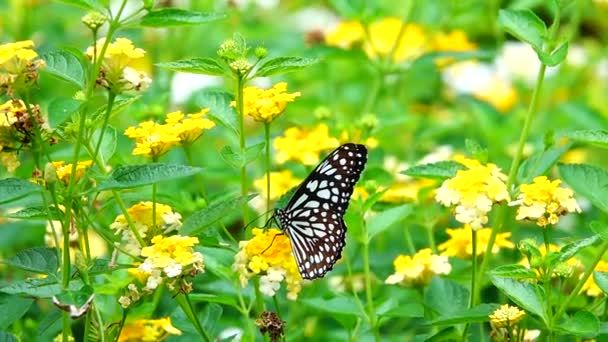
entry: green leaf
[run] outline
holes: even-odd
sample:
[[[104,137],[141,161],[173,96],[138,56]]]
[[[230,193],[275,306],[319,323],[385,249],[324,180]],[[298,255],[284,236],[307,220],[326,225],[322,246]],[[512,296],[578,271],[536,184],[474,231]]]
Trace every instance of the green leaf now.
[[[15,281],[1,288],[0,287],[0,292],[11,294],[16,294],[40,298],[49,298],[60,293],[62,290],[62,285],[58,283],[54,278],[49,277],[44,279],[30,279],[19,281]],[[77,290],[83,286],[82,280],[72,280],[69,285],[69,289]]]
[[[110,114],[110,119],[125,109],[128,108],[135,102],[142,97],[138,95],[136,96],[131,96],[129,97],[116,99],[113,104],[111,113]],[[91,120],[98,122],[100,126],[106,114],[108,104],[106,103],[97,108],[97,110],[90,115]]]
[[[546,26],[544,22],[530,10],[521,10],[501,9],[499,12],[499,24],[503,29],[521,41],[529,43],[536,50],[541,50],[546,36]]]
[[[565,181],[571,187],[572,187],[575,193],[586,198],[595,206],[605,213],[608,213],[608,172],[598,167],[584,164],[558,164],[560,174]]]
[[[19,219],[44,220],[49,219],[49,212],[52,220],[63,220],[63,212],[55,207],[50,206],[48,207],[37,207],[33,206],[33,207],[26,208],[13,213],[9,213],[3,216],[8,218]]]
[[[595,315],[590,312],[586,311],[577,311],[575,315],[569,318],[564,322],[562,322],[558,325],[555,328],[566,333],[580,337],[587,338],[595,337],[599,332],[600,327],[600,323],[598,319]]]
[[[391,208],[387,210],[380,212],[370,218],[369,219],[367,224],[368,226],[368,241],[374,238],[377,234],[381,233],[392,226],[394,224],[402,220],[411,215],[413,211],[413,207],[409,204],[405,204],[400,206]]]
[[[247,147],[244,156],[239,152],[234,150],[229,146],[225,146],[220,152],[221,157],[231,166],[238,169],[244,166],[257,159],[263,151],[265,146],[264,142]]]
[[[82,8],[88,10],[103,10],[103,7],[102,7],[98,4],[96,0],[58,0],[59,2],[70,5]]]
[[[584,143],[598,146],[604,148],[608,148],[608,131],[602,130],[589,129],[587,130],[580,130],[569,132],[567,132],[564,136],[576,141]]]
[[[85,70],[78,57],[64,50],[57,51],[53,51],[42,55],[39,57],[47,63],[46,68],[40,69],[52,75],[75,85],[80,89],[84,88]]]
[[[15,295],[0,293],[0,329],[6,329],[13,323],[21,318],[29,309],[33,302],[33,299],[25,298]]]
[[[22,251],[5,261],[7,265],[28,271],[45,274],[54,274],[57,270],[59,265],[57,255],[57,249],[46,247],[34,247]]]
[[[564,245],[560,250],[560,255],[559,260],[562,262],[566,262],[574,256],[581,250],[591,245],[600,240],[599,236],[594,236],[577,241]]]
[[[38,185],[28,181],[16,178],[8,178],[0,180],[0,203],[7,203],[25,196],[35,192],[41,191],[44,189]]]
[[[605,294],[608,293],[608,272],[593,271],[593,278],[595,282],[598,286]]]
[[[75,112],[80,108],[82,102],[69,98],[59,97],[52,100],[49,105],[48,109],[49,125],[52,127],[58,127],[66,121]]]
[[[185,60],[181,60],[172,62],[161,63],[157,63],[156,66],[170,70],[191,73],[197,74],[212,75],[223,75],[226,73],[222,65],[216,59],[205,57],[200,58],[194,58]]]
[[[466,139],[465,142],[465,146],[466,150],[473,158],[478,160],[483,163],[487,163],[488,157],[488,152],[487,148],[482,147],[478,142],[472,139]]]
[[[434,277],[429,285],[425,290],[424,299],[427,306],[435,311],[441,316],[450,316],[459,312],[461,312],[467,308],[469,299],[469,291],[464,287],[458,283],[452,280],[439,277]]]
[[[10,333],[2,331],[0,331],[0,342],[19,342],[19,341],[16,337],[16,336]]]
[[[304,305],[308,306],[316,311],[321,312],[332,314],[339,314],[348,316],[352,316],[361,317],[362,314],[354,299],[351,297],[342,296],[328,299],[314,298],[304,299],[301,301]]]
[[[214,303],[223,304],[231,306],[235,308],[240,308],[238,303],[234,295],[222,294],[198,293],[191,293],[189,296],[191,301],[194,303],[197,302]]]
[[[456,175],[457,171],[465,169],[464,165],[454,161],[440,161],[440,162],[418,165],[412,167],[406,170],[401,172],[402,173],[414,177],[419,177],[439,179],[446,179],[454,177]]]
[[[224,91],[210,90],[205,89],[195,93],[193,96],[194,105],[201,108],[209,108],[210,110],[208,116],[223,126],[232,130],[235,135],[238,135],[239,130],[238,125],[237,115],[234,109],[229,105],[232,101],[232,95]]]
[[[206,207],[194,213],[184,220],[182,227],[180,229],[180,234],[193,236],[199,234],[206,228],[212,225],[223,218],[228,214],[238,209],[240,209],[243,204],[248,202],[257,195],[255,194],[251,194],[244,196],[237,196],[217,203],[213,203]]]
[[[491,274],[497,276],[501,277],[505,277],[517,279],[534,279],[537,277],[536,273],[532,270],[522,265],[518,264],[511,264],[509,265],[502,265],[495,268],[491,271]]]
[[[277,58],[272,58],[264,62],[255,73],[256,77],[265,77],[273,75],[286,73],[296,71],[317,63],[318,63],[318,59],[313,58],[293,57],[275,57]]]
[[[117,168],[110,174],[109,178],[97,187],[96,191],[115,189],[119,189],[132,188],[164,181],[191,176],[201,171],[201,168],[177,164],[171,164],[154,163],[150,164],[122,166]]]
[[[464,323],[483,322],[488,322],[488,316],[494,312],[499,306],[498,304],[491,304],[485,303],[480,305],[479,305],[472,308],[458,311],[446,316],[441,316],[429,322],[429,324],[434,325],[452,325]]]
[[[208,13],[196,12],[174,8],[163,8],[156,10],[152,10],[141,19],[140,25],[150,27],[166,27],[175,26],[198,25],[215,21],[226,18],[226,14],[216,13]]]
[[[113,156],[116,150],[117,144],[117,133],[115,128],[111,126],[107,126],[104,132],[104,136],[101,144],[99,152],[99,156],[106,162]],[[100,128],[94,132],[92,136],[93,145],[96,148],[101,132]]]
[[[537,152],[524,161],[520,166],[517,173],[518,182],[527,184],[532,182],[534,178],[545,174],[557,163],[564,153],[568,151],[572,145],[570,142],[562,146],[549,148],[545,150]]]
[[[594,221],[589,224],[589,225],[592,231],[600,238],[605,241],[608,241],[608,226],[604,223],[598,221]]]
[[[490,278],[493,284],[502,291],[519,306],[529,312],[538,316],[546,323],[548,323],[548,319],[545,308],[546,299],[543,289],[539,285],[525,281],[521,281],[513,279],[491,275]]]
[[[89,309],[94,298],[94,292],[92,287],[86,285],[77,290],[65,290],[53,297],[53,303],[60,309],[69,313],[69,314],[72,319],[76,319],[83,316]]]
[[[200,313],[201,319],[201,323],[206,331],[210,332],[215,335],[216,331],[215,330],[219,328],[219,322],[221,317],[223,313],[223,307],[215,303],[208,303],[203,309],[201,315]]]
[[[462,333],[455,327],[450,327],[443,329],[438,332],[430,337],[429,337],[423,340],[426,342],[433,342],[454,341],[461,340],[462,338]]]
[[[546,65],[551,67],[556,66],[564,61],[567,56],[568,50],[568,42],[565,42],[556,49],[550,53],[546,53],[540,49],[537,49],[536,52],[538,56],[542,63]]]

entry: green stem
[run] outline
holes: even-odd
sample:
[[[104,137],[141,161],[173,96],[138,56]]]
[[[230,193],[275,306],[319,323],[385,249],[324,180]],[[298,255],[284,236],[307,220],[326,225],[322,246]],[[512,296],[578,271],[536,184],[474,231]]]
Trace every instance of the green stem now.
[[[553,313],[551,308],[553,308],[551,295],[552,293],[551,278],[553,271],[552,267],[548,267],[544,270],[543,279],[543,286],[545,291],[546,297],[547,309],[548,307],[547,314],[550,321]],[[550,242],[549,231],[548,232],[549,227],[542,228],[545,247],[545,256],[549,255],[549,246]],[[552,333],[552,329],[550,329],[551,334]]]
[[[427,239],[428,237],[430,247],[434,254],[437,254],[437,248],[434,235],[433,232],[434,224],[429,224],[431,225],[427,225],[424,227],[427,234]]]
[[[270,144],[270,123],[265,121],[264,125],[265,131],[266,165],[266,211],[267,209],[265,221],[267,221],[269,217],[271,208],[270,195],[271,174],[270,176],[271,169],[271,165]]]
[[[241,155],[245,155],[246,149],[245,131],[244,124],[244,115],[243,90],[245,81],[242,76],[238,75],[237,78],[236,101],[237,105],[237,114],[239,125],[239,139],[240,149]],[[242,165],[240,170],[241,190],[241,195],[246,196],[248,192],[247,179],[247,174],[246,165]],[[245,202],[242,207],[243,215],[243,222],[249,222],[248,211],[248,204]]]
[[[363,235],[365,240],[362,245],[363,249],[364,276],[365,282],[366,299],[368,308],[368,313],[367,313],[369,325],[373,332],[374,336],[376,342],[380,341],[380,335],[377,326],[377,319],[373,300],[373,296],[371,278],[370,264],[369,251],[369,244],[370,242],[367,229],[367,225],[364,221],[363,226]]]
[[[112,190],[113,196],[127,222],[129,228],[132,233],[140,246],[141,247],[147,246],[146,245],[130,216],[127,208],[119,194],[117,190]]]
[[[110,90],[108,98],[108,102],[101,129],[97,144],[92,159],[95,160],[99,154],[99,153],[104,136],[106,130],[108,125],[109,119],[111,115],[113,106],[115,101],[116,95]]]
[[[566,299],[562,301],[551,322],[550,326],[553,326],[554,321],[560,318],[564,313],[567,307],[574,297],[578,295],[587,280],[592,274],[594,270],[597,265],[602,259],[604,255],[608,249],[608,242],[604,242],[601,246],[600,250],[597,254],[592,264],[588,267],[583,275],[579,280],[575,288],[570,293]]]
[[[407,221],[408,220],[404,221],[405,231],[404,237],[405,239],[406,245],[408,249],[408,254],[412,255],[416,253],[416,249],[411,235],[410,227]]]
[[[254,279],[253,277],[253,282],[255,294],[255,301],[257,314],[258,316],[262,314],[265,310],[265,304],[263,295],[260,290],[260,288],[259,277],[255,277]]]
[[[279,303],[277,297],[276,293],[273,297],[273,301],[275,308],[276,313],[280,318],[281,316],[281,315]]]
[[[175,297],[177,302],[180,306],[188,318],[191,323],[192,323],[203,340],[208,342],[212,342],[213,340],[206,331],[202,325],[197,315],[187,294],[181,293]]]
[[[119,339],[126,320],[128,314],[128,310],[126,308],[124,311],[123,309],[123,314],[120,322],[115,340],[115,342],[117,342]]]
[[[200,194],[203,198],[205,201],[206,205],[209,205],[209,202],[205,186],[205,182],[200,172],[195,174],[195,180]],[[185,154],[188,165],[193,166],[195,166],[192,154],[192,144],[182,145]]]
[[[248,332],[250,336],[251,340],[255,340],[256,333],[255,331],[255,327],[254,327],[250,318],[250,311],[244,300],[242,292],[242,288],[239,283],[236,285],[237,289],[237,294],[239,302],[240,308],[239,312],[240,311],[243,316]]]
[[[157,183],[153,183],[152,186],[152,229],[156,231],[157,224],[156,220],[157,204],[156,206],[157,198]]]
[[[470,310],[475,304],[476,283],[476,279],[477,273],[476,274],[477,264],[477,230],[472,229],[471,239],[472,245],[472,259],[471,282],[471,288],[469,306]],[[469,325],[469,323],[466,323],[464,328],[462,337],[463,341],[467,341],[467,336]]]

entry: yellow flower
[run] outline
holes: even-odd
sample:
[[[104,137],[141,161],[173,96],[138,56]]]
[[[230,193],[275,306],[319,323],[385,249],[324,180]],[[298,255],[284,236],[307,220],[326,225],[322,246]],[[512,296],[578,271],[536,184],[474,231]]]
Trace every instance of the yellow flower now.
[[[57,175],[57,179],[61,181],[65,185],[67,185],[71,176],[72,172],[73,165],[70,163],[65,165],[65,161],[58,161],[56,162],[52,162],[52,165],[55,170]],[[74,183],[81,179],[88,167],[92,166],[92,160],[88,160],[86,161],[78,162],[76,166],[76,172],[74,176]]]
[[[144,241],[149,242],[152,237],[161,234],[166,234],[176,230],[181,226],[181,214],[174,212],[170,206],[158,203],[156,204],[155,219],[153,215],[153,202],[140,202],[127,209],[128,216]],[[133,254],[140,254],[140,246],[128,226],[128,222],[124,215],[119,215],[110,226],[117,234],[122,234],[122,241],[126,250]]]
[[[371,23],[368,30],[369,34],[368,40],[363,43],[363,49],[370,58],[381,58],[390,54],[394,48],[393,62],[402,62],[406,60],[413,60],[429,50],[427,42],[427,38],[422,28],[415,24],[408,24],[403,27],[404,23],[398,18],[388,17],[375,22]]]
[[[403,284],[422,285],[428,283],[433,275],[444,274],[449,274],[451,270],[451,265],[449,264],[447,256],[433,255],[431,249],[427,248],[419,251],[413,256],[405,255],[399,255],[394,261],[395,273],[389,276],[384,282],[388,284]]]
[[[504,304],[492,314],[489,317],[493,328],[507,328],[512,327],[518,323],[525,315],[525,311],[521,310],[517,307]]]
[[[351,134],[348,130],[344,130],[340,133],[339,140],[340,144],[349,143],[357,143],[365,145],[367,148],[372,149],[376,148],[379,144],[378,140],[374,137],[370,137],[364,138],[364,133],[361,129],[355,128]]]
[[[455,30],[449,33],[439,32],[433,36],[432,46],[434,51],[469,51],[477,49],[477,45],[474,43],[469,41],[467,36],[465,32],[461,30]],[[443,57],[435,60],[435,61],[438,66],[442,66],[450,63],[455,59],[448,57]]]
[[[279,82],[272,88],[266,90],[251,86],[244,88],[243,93],[244,114],[251,116],[256,121],[261,122],[270,123],[284,111],[288,102],[293,102],[296,97],[300,96],[300,92],[291,93],[287,93],[287,83],[283,82]],[[231,106],[236,107],[236,102],[232,101]]]
[[[164,341],[171,335],[181,335],[181,331],[176,328],[172,325],[170,317],[151,320],[140,319],[126,324],[121,331],[121,332],[118,342],[149,342]]]
[[[30,104],[30,108],[32,115],[28,112],[26,105],[23,101],[14,99],[6,102],[0,105],[0,151],[8,153],[20,150],[24,147],[30,146],[33,139],[34,134],[37,134],[34,127],[40,128],[40,132],[46,139],[50,134],[50,129],[47,122],[42,116],[40,110],[40,106],[35,104]],[[4,158],[14,158],[11,155]]]
[[[4,166],[8,172],[9,173],[14,173],[17,168],[21,165],[19,159],[18,161],[17,153],[16,151],[8,152],[0,151],[0,165]],[[1,151],[2,147],[0,144],[0,149]]]
[[[464,228],[446,229],[447,234],[451,237],[449,240],[439,245],[438,248],[442,255],[449,256],[453,256],[464,259],[470,258],[472,255],[472,229],[469,227],[462,227]],[[490,228],[483,228],[478,230],[477,231],[477,244],[476,255],[478,256],[484,254],[487,248],[492,229]],[[498,233],[492,249],[492,253],[498,253],[502,247],[511,249],[516,246],[510,241],[507,239],[511,236],[511,232]]]
[[[519,205],[516,218],[518,220],[530,219],[535,220],[539,226],[544,227],[550,224],[557,224],[559,220],[559,216],[564,215],[570,212],[582,212],[573,196],[573,192],[571,189],[559,186],[562,181],[558,180],[551,181],[545,176],[535,177],[532,184],[521,184],[520,193],[517,200],[509,204],[512,205]]]
[[[6,90],[9,95],[12,95],[15,84],[22,86],[35,81],[38,76],[38,69],[45,66],[44,60],[35,60],[38,55],[33,49],[34,43],[30,40],[16,42],[0,45],[0,89]]]
[[[267,179],[266,175],[258,179],[254,180],[253,184],[256,189],[260,193],[262,197],[267,198],[269,197],[272,201],[278,199],[287,192],[294,187],[300,184],[302,180],[294,177],[290,170],[285,170],[278,172],[271,172],[270,175],[271,180],[270,189],[270,197],[267,193]]]
[[[507,178],[496,165],[490,163],[485,166],[478,161],[458,156],[454,159],[464,165],[467,169],[458,171],[455,177],[445,180],[439,189],[436,190],[435,197],[436,201],[446,206],[456,205],[455,210],[455,220],[469,226],[473,229],[481,229],[488,221],[487,215],[491,210],[494,203],[509,200],[509,196],[505,182]]]
[[[489,103],[501,112],[507,112],[514,106],[518,99],[518,95],[511,83],[506,81],[499,77],[495,76],[490,79],[484,87],[480,87],[472,92],[474,97],[478,99]]]
[[[339,146],[339,141],[335,138],[330,137],[328,128],[326,124],[321,124],[310,130],[300,129],[297,127],[288,128],[285,132],[285,136],[275,138],[273,145],[278,152],[276,158],[279,163],[283,163],[289,160],[297,161],[307,165],[316,165],[320,159],[319,155],[322,151]]]
[[[260,289],[262,293],[268,296],[273,296],[280,287],[280,284],[284,279],[287,285],[288,299],[295,300],[301,290],[302,279],[293,256],[290,242],[286,235],[282,234],[280,230],[272,228],[265,231],[255,227],[252,231],[254,236],[251,240],[245,241],[241,241],[239,245],[241,249],[235,256],[235,261],[231,269],[239,274],[240,280],[243,287],[247,285],[249,279],[256,275],[260,275]]]
[[[123,133],[136,141],[136,146],[132,153],[135,155],[140,155],[149,156],[156,159],[168,152],[171,148],[180,144],[181,140],[180,135],[182,130],[171,125],[158,124],[152,121],[141,122],[138,127],[131,126]]]
[[[365,36],[365,32],[364,28],[360,22],[356,21],[344,21],[341,22],[325,34],[325,43],[330,46],[334,46],[342,48],[347,49],[351,48],[354,44],[363,40]]]
[[[178,135],[181,144],[188,145],[192,143],[202,136],[204,130],[215,127],[215,123],[203,117],[209,112],[209,108],[203,108],[200,112],[191,114],[184,115],[181,111],[172,112],[167,114],[165,121],[168,125],[172,125]]]
[[[108,44],[102,64],[102,68],[97,83],[112,90],[116,93],[133,90],[138,91],[144,90],[150,85],[151,81],[146,72],[137,69],[146,52],[140,48],[135,48],[133,44],[129,39],[123,38],[118,38],[112,43]],[[99,55],[105,42],[105,38],[100,38],[95,46],[88,47],[85,54],[91,59],[98,58]]]
[[[591,275],[585,282],[582,288],[581,287],[581,292],[585,292],[587,296],[596,297],[600,296],[604,293],[595,282],[593,275]],[[604,272],[608,272],[608,262],[604,261],[605,260],[600,260],[594,269],[595,271]]]
[[[401,203],[415,201],[418,199],[418,195],[421,190],[435,185],[437,181],[430,179],[411,179],[404,182],[398,182],[390,186],[388,190],[381,196],[380,201],[384,202],[395,203]]]

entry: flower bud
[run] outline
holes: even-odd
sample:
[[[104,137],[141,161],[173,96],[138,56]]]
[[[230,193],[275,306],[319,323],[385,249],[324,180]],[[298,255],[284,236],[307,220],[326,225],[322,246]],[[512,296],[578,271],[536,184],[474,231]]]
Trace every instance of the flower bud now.
[[[261,46],[257,46],[259,47],[256,47],[254,52],[255,56],[259,59],[261,59],[265,58],[268,54],[268,50],[265,48]]]
[[[47,185],[48,184],[53,184],[57,182],[57,176],[55,168],[52,163],[48,163],[45,165],[44,172],[44,179]]]
[[[81,18],[83,19],[81,19],[83,23],[93,31],[95,32],[96,31],[107,21],[107,17],[102,14],[98,12],[90,12]]]
[[[331,116],[331,109],[325,106],[318,106],[314,111],[314,115],[316,119],[321,120],[325,120],[330,118]]]
[[[250,62],[243,58],[239,59],[234,61],[235,62],[230,63],[230,68],[234,71],[241,75],[245,74],[250,71],[253,66]]]
[[[375,128],[378,124],[378,118],[373,114],[366,114],[361,118],[360,122],[363,127],[369,130],[371,130]]]

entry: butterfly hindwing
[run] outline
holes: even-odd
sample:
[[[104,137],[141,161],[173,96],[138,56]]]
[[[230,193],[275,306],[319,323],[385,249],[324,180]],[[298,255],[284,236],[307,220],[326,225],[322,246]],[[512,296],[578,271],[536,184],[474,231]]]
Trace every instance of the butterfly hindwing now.
[[[277,209],[277,214],[281,227],[289,237],[300,273],[304,279],[313,279],[323,277],[341,257],[341,253],[345,244],[346,226],[343,220],[343,216],[348,206],[355,184],[358,180],[367,160],[367,151],[364,145],[360,145],[349,143],[339,147],[327,156],[311,173],[302,183],[293,195],[285,209]]]

